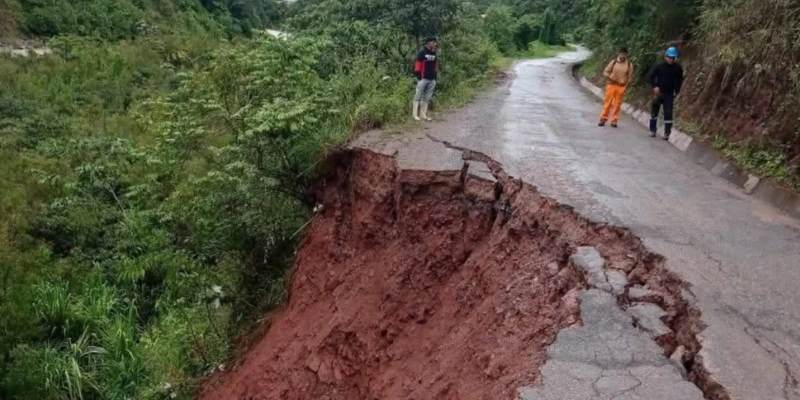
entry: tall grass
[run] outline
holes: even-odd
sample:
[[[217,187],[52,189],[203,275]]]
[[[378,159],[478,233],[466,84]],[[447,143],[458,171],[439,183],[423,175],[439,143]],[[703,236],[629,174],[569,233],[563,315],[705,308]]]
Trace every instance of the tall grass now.
[[[743,166],[766,177],[771,177],[800,190],[800,108],[800,45],[797,40],[797,33],[800,29],[800,3],[790,0],[736,0],[728,2],[707,1],[703,3],[696,30],[699,44],[690,48],[695,55],[688,63],[690,70],[688,95],[684,97],[682,108],[686,111],[686,117],[696,120],[706,129],[704,134],[726,139],[725,152]]]
[[[520,54],[520,58],[547,58],[554,57],[563,52],[574,50],[574,48],[570,46],[554,45],[548,45],[538,41],[534,41],[529,44],[527,50]]]
[[[289,269],[303,226],[311,219],[313,203],[305,189],[329,149],[345,142],[355,131],[407,121],[413,90],[413,38],[395,37],[367,24],[337,27],[343,32],[362,32],[379,47],[365,46],[336,31],[301,33],[284,42],[262,35],[226,43],[212,37],[157,35],[112,43],[87,37],[63,36],[52,40],[53,54],[29,59],[0,58],[0,209],[5,217],[0,223],[0,374],[0,398],[86,399],[127,398],[192,398],[199,378],[222,367],[238,337],[286,299]],[[480,24],[473,14],[441,39],[443,75],[434,103],[440,108],[462,105],[490,80],[494,47],[473,24]],[[410,55],[375,62],[385,49],[395,51],[397,42],[411,42]]]

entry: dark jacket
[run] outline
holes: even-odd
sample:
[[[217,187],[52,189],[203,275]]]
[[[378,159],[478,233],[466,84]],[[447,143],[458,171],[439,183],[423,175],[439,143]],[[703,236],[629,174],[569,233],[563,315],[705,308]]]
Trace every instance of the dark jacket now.
[[[415,66],[415,73],[418,79],[436,80],[439,69],[438,58],[437,52],[430,49],[424,45],[417,55]]]
[[[650,75],[649,84],[654,88],[658,87],[662,93],[669,95],[679,95],[683,82],[683,69],[677,62],[670,65],[669,63],[663,62],[653,69]]]

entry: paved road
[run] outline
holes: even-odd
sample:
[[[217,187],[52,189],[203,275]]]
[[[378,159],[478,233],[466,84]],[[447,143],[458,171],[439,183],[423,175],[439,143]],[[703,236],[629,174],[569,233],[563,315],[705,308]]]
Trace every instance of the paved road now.
[[[648,138],[646,130],[626,116],[620,122],[620,129],[596,127],[600,104],[573,81],[567,72],[569,64],[588,55],[583,49],[551,59],[525,61],[515,65],[513,82],[477,100],[465,110],[426,127],[428,136],[485,153],[503,164],[508,172],[538,186],[542,192],[572,206],[590,218],[629,227],[653,250],[668,257],[667,266],[691,282],[705,321],[709,326],[704,333],[705,362],[735,399],[800,399],[798,384],[800,377],[800,223],[751,198],[733,186],[686,159],[683,154],[661,140]]]
[[[538,385],[520,388],[519,400],[703,400],[703,394],[698,388],[684,379],[680,369],[663,355],[663,350],[641,330],[634,327],[630,316],[618,308],[616,296],[593,288],[580,294],[582,326],[562,330],[553,345],[548,348],[548,360],[542,368],[542,382]]]

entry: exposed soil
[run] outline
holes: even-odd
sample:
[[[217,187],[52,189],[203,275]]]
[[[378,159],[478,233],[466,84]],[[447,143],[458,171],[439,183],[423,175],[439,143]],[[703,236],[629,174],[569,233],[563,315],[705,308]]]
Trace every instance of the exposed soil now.
[[[695,357],[700,347],[695,335],[702,329],[696,312],[681,296],[683,281],[663,268],[663,258],[650,252],[627,230],[587,221],[570,209],[538,194],[535,188],[508,177],[494,162],[476,154],[467,155],[487,163],[496,179],[480,179],[463,171],[441,172],[399,170],[393,157],[358,149],[340,152],[330,160],[330,173],[314,188],[322,209],[311,225],[298,254],[288,306],[274,317],[270,329],[234,370],[216,377],[201,394],[202,399],[514,399],[518,387],[536,382],[546,358],[545,350],[560,329],[581,322],[576,293],[587,285],[584,277],[568,260],[578,246],[595,246],[608,261],[609,267],[627,272],[631,284],[647,284],[655,293],[652,298],[670,313],[666,322],[676,333],[660,339],[667,355],[680,344],[688,349],[684,360],[701,388],[705,381],[712,383]]]

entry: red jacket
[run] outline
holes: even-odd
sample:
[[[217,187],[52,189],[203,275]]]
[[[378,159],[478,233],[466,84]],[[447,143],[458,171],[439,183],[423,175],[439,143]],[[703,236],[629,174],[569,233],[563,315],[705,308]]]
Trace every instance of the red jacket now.
[[[436,80],[439,69],[438,58],[437,52],[432,50],[426,45],[417,54],[415,66],[415,73],[418,79]]]

